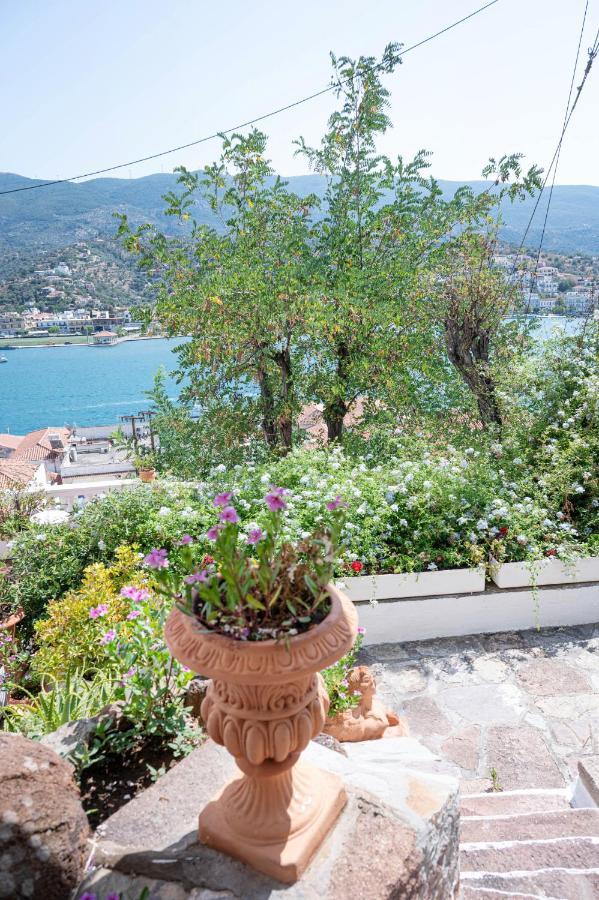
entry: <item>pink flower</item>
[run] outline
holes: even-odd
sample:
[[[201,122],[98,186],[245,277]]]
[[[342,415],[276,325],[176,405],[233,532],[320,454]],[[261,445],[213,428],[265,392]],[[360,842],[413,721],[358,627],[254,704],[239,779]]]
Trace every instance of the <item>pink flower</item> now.
[[[101,604],[96,607],[90,608],[89,613],[89,618],[95,619],[104,615],[108,612],[108,604]]]
[[[209,577],[207,570],[203,570],[200,572],[196,572],[189,575],[184,578],[184,582],[187,584],[192,585],[196,583],[206,583]]]
[[[258,527],[251,529],[247,537],[247,543],[250,545],[255,545],[262,539],[263,535],[262,529]]]
[[[286,508],[286,502],[283,496],[289,492],[285,488],[273,486],[264,499],[270,511],[275,512]]]
[[[344,502],[341,496],[337,495],[333,500],[326,503],[327,510],[332,511],[336,510],[344,504]]]
[[[213,525],[206,533],[206,537],[212,541],[216,541],[222,529],[222,525]]]
[[[213,505],[216,507],[224,507],[228,505],[231,500],[233,496],[233,492],[227,491],[216,495],[213,501]]]
[[[148,599],[150,595],[149,589],[141,588],[137,588],[133,586],[127,586],[122,588],[120,592],[121,596],[128,598],[136,602],[141,602]]]
[[[359,635],[363,635],[366,633],[366,629],[364,627],[360,626],[357,628],[357,632]]]
[[[132,665],[129,669],[123,676],[123,678],[125,678],[132,677],[135,673],[136,669]]]
[[[180,546],[185,546],[190,544],[193,543],[193,538],[188,534],[186,534],[182,536],[182,538],[176,543]]]
[[[139,616],[140,614],[141,616],[141,611],[139,610],[133,610],[126,616],[127,620],[133,620]]]
[[[169,564],[166,549],[159,549],[155,548],[144,558],[143,562],[147,567],[155,569],[167,568]]]
[[[101,639],[100,642],[101,645],[106,645],[111,642],[116,638],[116,631],[113,629],[111,629],[105,633]]]
[[[237,512],[235,508],[231,506],[227,506],[220,512],[220,521],[224,523],[230,523],[234,524],[239,522],[239,517]]]

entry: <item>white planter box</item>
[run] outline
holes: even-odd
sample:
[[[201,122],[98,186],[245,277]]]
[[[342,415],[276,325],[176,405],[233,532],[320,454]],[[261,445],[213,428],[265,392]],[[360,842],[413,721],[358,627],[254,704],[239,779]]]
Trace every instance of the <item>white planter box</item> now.
[[[384,601],[375,606],[365,603],[357,605],[360,626],[366,627],[365,641],[366,645],[427,640],[437,638],[482,634],[560,626],[569,626],[599,622],[599,588],[594,584],[543,586],[537,591],[517,589],[509,590],[493,589],[474,595],[428,597],[417,599],[404,599]]]
[[[473,569],[439,570],[416,573],[388,574],[342,578],[345,592],[354,602],[377,600],[398,599],[409,597],[444,596],[453,594],[476,593],[485,591],[485,574],[484,567]]]
[[[599,581],[599,557],[591,557],[578,559],[567,563],[555,558],[547,558],[530,565],[522,562],[515,562],[499,564],[492,556],[490,562],[490,572],[492,580],[499,588],[511,588],[580,583]]]

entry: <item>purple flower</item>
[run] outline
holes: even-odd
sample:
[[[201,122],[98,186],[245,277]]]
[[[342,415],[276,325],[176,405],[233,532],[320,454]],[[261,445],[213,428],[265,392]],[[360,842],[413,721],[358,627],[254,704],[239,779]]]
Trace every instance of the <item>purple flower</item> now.
[[[132,677],[135,673],[136,672],[136,668],[132,666],[129,669],[122,677],[124,679]]]
[[[111,629],[105,633],[100,641],[100,645],[106,645],[111,642],[116,638],[116,631],[113,629]]]
[[[95,619],[104,615],[108,612],[108,605],[104,603],[105,604],[101,604],[94,608],[94,607],[90,608],[89,613],[89,618]]]
[[[363,635],[366,633],[366,629],[364,627],[360,626],[357,629],[358,636],[359,635]]]
[[[274,512],[284,509],[287,505],[283,495],[288,492],[285,488],[272,486],[270,491],[264,499],[270,511]]]
[[[133,620],[139,616],[140,614],[141,616],[141,611],[136,609],[134,609],[126,616],[127,620]]]
[[[81,895],[80,900],[97,900],[97,895],[94,893],[88,892],[86,892]]]
[[[188,534],[186,534],[182,536],[182,538],[176,543],[180,546],[185,546],[190,544],[193,543],[193,538]]]
[[[247,537],[247,543],[250,545],[255,545],[262,539],[263,535],[262,529],[258,527],[251,529]]]
[[[206,533],[206,537],[212,541],[216,541],[222,529],[222,525],[213,525]]]
[[[239,518],[238,514],[236,510],[233,506],[227,506],[220,512],[220,521],[224,523],[230,523],[234,524],[239,522]]]
[[[206,583],[209,577],[207,570],[203,570],[200,572],[196,572],[189,575],[184,578],[184,582],[187,584],[192,585],[199,582],[202,583]]]
[[[337,495],[333,500],[326,503],[327,510],[332,511],[336,510],[344,504],[344,502],[341,496]]]
[[[213,505],[216,507],[226,507],[231,500],[233,496],[233,492],[227,491],[216,495],[213,501]]]
[[[111,892],[110,894],[106,895],[106,896],[105,900],[121,900],[121,895],[116,893],[117,892]]]
[[[128,598],[136,602],[141,602],[149,598],[150,594],[149,590],[142,588],[137,588],[133,586],[127,586],[122,588],[120,592],[121,596]]]
[[[169,564],[166,549],[160,549],[154,548],[144,559],[143,561],[146,566],[150,568],[157,569],[166,568]]]

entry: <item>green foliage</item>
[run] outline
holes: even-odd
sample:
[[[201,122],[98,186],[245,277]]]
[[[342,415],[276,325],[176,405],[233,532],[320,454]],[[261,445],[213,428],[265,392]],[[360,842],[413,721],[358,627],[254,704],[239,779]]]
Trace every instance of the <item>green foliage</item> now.
[[[28,490],[18,488],[0,490],[0,539],[11,538],[27,527],[31,516],[45,507],[46,503],[46,496],[43,491]]]
[[[124,620],[130,611],[130,601],[119,593],[121,588],[132,583],[141,590],[148,587],[147,575],[141,570],[141,555],[128,546],[117,548],[113,564],[95,563],[85,569],[80,587],[49,603],[44,617],[35,623],[35,636],[39,648],[33,659],[33,671],[58,677],[75,668],[84,670],[101,666],[106,654],[100,643],[101,636],[111,627]]]
[[[54,731],[64,724],[80,719],[95,716],[114,698],[114,686],[108,674],[104,672],[87,673],[78,669],[68,671],[62,680],[46,674],[42,679],[41,688],[35,695],[26,691],[30,701],[29,705],[8,706],[2,710],[2,724],[4,730],[21,733],[30,738],[37,739]]]
[[[146,565],[155,570],[161,593],[177,602],[182,610],[195,618],[206,628],[223,632],[236,640],[266,640],[284,638],[303,632],[326,616],[330,607],[327,587],[332,578],[343,516],[343,503],[338,496],[327,503],[328,522],[314,533],[297,542],[282,541],[283,516],[287,506],[287,489],[272,486],[263,501],[268,510],[266,528],[253,527],[246,536],[239,529],[240,516],[232,504],[233,492],[222,492],[214,498],[214,505],[219,508],[219,523],[211,526],[206,536],[213,542],[214,557],[200,561],[191,536],[185,535],[181,552],[182,574],[170,567],[166,549],[155,549],[145,559]]]

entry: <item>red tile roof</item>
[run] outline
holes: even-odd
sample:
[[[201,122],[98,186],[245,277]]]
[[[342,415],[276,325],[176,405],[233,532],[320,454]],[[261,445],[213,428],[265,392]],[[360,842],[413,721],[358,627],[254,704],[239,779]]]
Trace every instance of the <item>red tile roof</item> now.
[[[11,434],[0,434],[0,448],[5,448],[13,450],[16,449],[20,442],[23,440],[23,436]]]
[[[23,438],[12,455],[10,459],[19,459],[33,461],[50,458],[58,452],[62,452],[60,448],[52,448],[50,440],[50,435],[57,435],[62,443],[65,452],[68,448],[68,442],[70,435],[70,431],[65,428],[44,428],[30,433]]]
[[[23,485],[27,485],[34,477],[39,465],[18,460],[6,459],[0,459],[0,489],[13,488]]]

